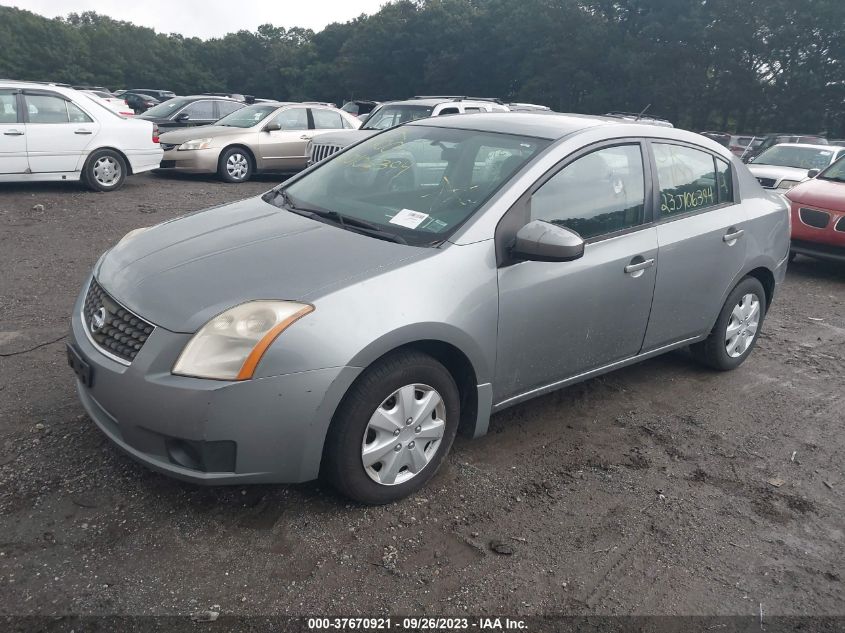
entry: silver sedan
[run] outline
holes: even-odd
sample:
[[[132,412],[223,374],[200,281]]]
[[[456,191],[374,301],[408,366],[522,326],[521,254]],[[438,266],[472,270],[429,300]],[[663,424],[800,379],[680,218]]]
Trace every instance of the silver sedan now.
[[[199,483],[303,482],[321,475],[350,497],[366,503],[387,503],[420,489],[440,468],[458,431],[474,437],[485,435],[491,414],[528,399],[677,348],[690,347],[695,358],[715,370],[731,370],[749,358],[787,264],[790,222],[782,198],[762,189],[743,164],[726,149],[702,136],[675,129],[604,118],[513,113],[429,119],[387,130],[341,152],[260,196],[132,232],[99,259],[74,308],[68,356],[83,405],[99,428],[132,457],[161,472]]]

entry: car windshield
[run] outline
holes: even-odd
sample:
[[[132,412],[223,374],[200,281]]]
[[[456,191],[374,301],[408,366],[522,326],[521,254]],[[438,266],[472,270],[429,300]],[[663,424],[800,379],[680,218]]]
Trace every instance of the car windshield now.
[[[839,182],[845,182],[845,156],[843,156],[822,172],[817,177],[817,179],[838,181]]]
[[[820,149],[809,147],[781,146],[774,146],[763,152],[753,161],[753,165],[764,165],[790,167],[805,169],[822,169],[828,166],[833,158],[834,152],[828,149]]]
[[[191,102],[189,99],[174,98],[166,101],[146,111],[143,116],[146,118],[149,117],[168,117],[175,112]]]
[[[547,140],[520,136],[441,127],[415,125],[396,128],[375,136],[328,160],[292,184],[267,194],[266,200],[300,213],[327,218],[351,230],[364,225],[371,235],[419,246],[430,246],[442,242],[473,214],[530,159],[550,144]]]
[[[217,122],[216,125],[223,126],[245,128],[250,128],[262,121],[277,110],[280,106],[269,104],[258,104],[242,108],[224,117]]]
[[[361,128],[367,130],[384,130],[411,121],[423,118],[429,117],[433,111],[433,107],[420,105],[385,105],[375,111]]]

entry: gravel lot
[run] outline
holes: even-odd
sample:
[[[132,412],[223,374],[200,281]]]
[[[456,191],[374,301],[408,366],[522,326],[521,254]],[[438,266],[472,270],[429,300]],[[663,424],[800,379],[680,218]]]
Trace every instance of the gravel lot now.
[[[845,266],[800,258],[792,265],[751,359],[733,373],[717,374],[698,367],[683,353],[674,353],[543,397],[494,416],[489,436],[475,441],[459,438],[443,470],[423,493],[395,505],[373,508],[351,505],[320,485],[201,488],[169,480],[132,462],[105,440],[77,403],[63,342],[74,298],[98,255],[128,231],[198,209],[260,193],[275,184],[273,177],[237,186],[197,177],[135,176],[116,194],[92,194],[70,184],[0,186],[0,614],[189,614],[217,606],[223,615],[687,614],[788,615],[845,615],[843,534],[845,510],[843,372],[845,368]]]

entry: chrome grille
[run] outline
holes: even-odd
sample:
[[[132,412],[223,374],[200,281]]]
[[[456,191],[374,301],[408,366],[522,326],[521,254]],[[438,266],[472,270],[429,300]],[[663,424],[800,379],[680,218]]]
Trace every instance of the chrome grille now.
[[[167,151],[171,150],[177,147],[177,144],[173,144],[161,142],[160,146],[162,150]]]
[[[126,363],[132,362],[154,329],[153,325],[145,321],[119,304],[106,293],[96,280],[92,278],[84,303],[82,313],[84,326],[92,342],[105,353]]]
[[[830,215],[825,212],[807,208],[799,208],[799,217],[804,224],[812,227],[822,229],[826,228],[830,219]]]
[[[312,164],[319,162],[325,159],[343,149],[341,146],[324,144],[313,144],[310,146],[309,161]]]

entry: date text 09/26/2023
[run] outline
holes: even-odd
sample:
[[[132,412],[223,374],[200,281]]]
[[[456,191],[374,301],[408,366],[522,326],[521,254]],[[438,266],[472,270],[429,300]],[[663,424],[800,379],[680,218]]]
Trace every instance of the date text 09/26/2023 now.
[[[375,618],[354,617],[350,618],[336,617],[332,618],[307,618],[307,629],[316,631],[325,630],[388,630],[392,629],[417,631],[422,630],[526,630],[526,622],[520,619],[493,617],[471,618],[413,617],[393,618],[389,617]]]

